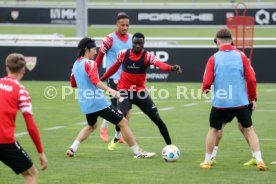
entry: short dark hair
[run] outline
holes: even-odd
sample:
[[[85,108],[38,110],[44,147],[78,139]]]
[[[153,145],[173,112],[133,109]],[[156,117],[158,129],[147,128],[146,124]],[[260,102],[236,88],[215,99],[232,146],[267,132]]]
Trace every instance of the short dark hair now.
[[[117,15],[116,21],[119,21],[121,19],[129,19],[129,15],[128,17],[127,13],[123,12],[119,12]]]
[[[144,41],[145,39],[145,37],[142,33],[138,32],[134,34],[132,38],[133,39],[135,37],[139,38],[143,38]]]
[[[220,29],[216,34],[214,40],[215,43],[217,43],[217,39],[216,41],[217,37],[219,39],[228,40],[232,40],[232,36],[230,30],[228,29]]]
[[[232,36],[230,30],[226,29],[223,29],[219,30],[216,34],[216,38],[225,39],[232,39]]]
[[[6,59],[5,64],[8,68],[11,73],[17,73],[23,68],[26,66],[26,63],[24,55],[23,55],[19,53],[12,53],[8,55]]]
[[[78,44],[78,48],[77,46],[78,52],[78,57],[84,56],[85,50],[87,48],[91,48],[96,47],[95,40],[87,37],[83,37],[85,38],[82,38]]]

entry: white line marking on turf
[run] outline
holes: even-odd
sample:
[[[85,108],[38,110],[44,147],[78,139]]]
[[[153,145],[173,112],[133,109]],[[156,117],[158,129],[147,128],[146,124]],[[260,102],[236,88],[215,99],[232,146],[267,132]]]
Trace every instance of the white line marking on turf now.
[[[162,111],[163,111],[175,109],[175,107],[166,107],[164,108],[160,108],[157,110]]]
[[[28,132],[19,132],[21,133],[17,133],[16,132],[15,137],[20,137],[28,134]]]
[[[270,163],[273,165],[276,165],[276,161],[274,161]]]
[[[256,112],[272,112],[270,113],[275,112],[276,112],[276,110],[258,110],[257,108]]]
[[[47,131],[52,130],[61,129],[66,127],[64,126],[54,126],[56,127],[45,128],[43,129]],[[20,133],[16,133],[15,136],[15,137],[19,137],[30,134],[27,132],[18,132]]]
[[[140,112],[131,113],[134,114],[143,114],[143,112],[139,111]]]
[[[159,111],[165,111],[175,109],[175,107],[166,107],[162,108],[158,108]],[[134,114],[139,114],[137,115],[142,114],[143,114],[143,112],[142,111],[131,113]]]
[[[276,102],[264,102],[264,104],[275,105],[276,105]]]
[[[143,136],[134,136],[138,139],[162,139],[162,137],[156,136],[157,137],[153,137],[145,136],[147,137]]]
[[[259,138],[259,140],[264,141],[276,141],[276,138]]]
[[[264,89],[266,90],[262,90],[265,92],[276,92],[276,89]]]
[[[183,106],[188,107],[198,105],[198,103],[188,103],[190,104],[186,104]]]
[[[87,122],[85,121],[83,122],[75,123],[78,125],[87,125]]]
[[[276,141],[276,137],[274,138],[259,138],[260,141]],[[228,141],[230,141],[243,140],[245,139],[243,138],[226,138],[226,137],[224,138]]]
[[[49,131],[47,130],[52,130],[61,129],[65,127],[66,126],[54,126],[56,127],[44,128],[44,130]]]

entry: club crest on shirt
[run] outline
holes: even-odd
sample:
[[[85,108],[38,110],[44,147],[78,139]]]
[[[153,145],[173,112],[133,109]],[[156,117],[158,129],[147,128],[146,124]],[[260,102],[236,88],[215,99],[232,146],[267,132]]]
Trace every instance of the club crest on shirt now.
[[[31,71],[35,68],[37,61],[37,57],[25,57],[26,63],[26,68],[30,71]]]
[[[19,16],[19,11],[15,10],[13,11],[11,11],[11,16],[13,20],[16,20]]]

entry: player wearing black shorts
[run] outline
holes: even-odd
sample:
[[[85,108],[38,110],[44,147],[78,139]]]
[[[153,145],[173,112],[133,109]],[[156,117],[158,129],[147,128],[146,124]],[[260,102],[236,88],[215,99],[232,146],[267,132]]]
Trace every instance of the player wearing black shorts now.
[[[26,64],[25,57],[21,54],[17,53],[13,53],[8,55],[5,62],[6,68],[8,75],[0,79],[0,148],[0,161],[9,167],[17,174],[22,174],[24,178],[24,183],[37,183],[38,173],[31,159],[27,153],[20,145],[17,141],[14,133],[16,125],[16,121],[15,123],[17,113],[20,109],[24,118],[27,129],[30,136],[37,149],[42,170],[47,169],[48,165],[48,160],[44,152],[39,132],[34,119],[33,116],[31,100],[28,91],[19,82],[25,74],[25,68]],[[1,184],[1,178],[0,181]]]
[[[256,77],[253,69],[245,54],[232,45],[233,42],[231,32],[227,29],[221,29],[216,34],[215,41],[219,50],[210,57],[206,65],[203,80],[202,90],[205,94],[213,86],[212,110],[211,110],[209,119],[210,123],[210,127],[205,142],[205,160],[199,165],[203,169],[210,169],[213,165],[211,161],[212,155],[217,139],[218,133],[224,124],[236,117],[243,128],[244,137],[248,138],[250,146],[256,159],[257,168],[261,171],[266,171],[267,167],[263,161],[258,137],[252,125],[251,113],[248,107],[248,98],[253,106],[253,111],[256,107]]]
[[[129,117],[129,112],[132,108],[132,104],[134,104],[140,108],[155,124],[158,128],[166,143],[168,145],[172,144],[172,142],[166,125],[163,121],[159,115],[158,110],[156,106],[152,100],[147,90],[143,91],[135,92],[129,92],[124,90],[120,90],[120,95],[123,99],[118,102],[118,109],[125,115],[123,116]]]
[[[20,142],[14,142],[16,143],[4,144],[0,144],[0,161],[1,161],[8,166],[17,174],[23,173],[25,171],[29,169],[33,166],[33,163],[27,152],[23,149],[19,143]]]
[[[105,141],[106,142],[108,141],[107,124],[108,120],[107,122],[105,118],[103,122],[104,123],[102,123],[100,131],[100,135],[101,139]],[[108,78],[107,81],[107,85],[112,89],[117,90],[117,88],[118,80],[110,78]],[[116,132],[114,133],[117,134],[117,135],[122,137],[119,138],[119,142],[124,143],[126,143],[123,138],[121,135],[119,126],[116,125],[115,128]],[[112,97],[113,96],[110,96],[111,100],[111,104],[115,107],[117,107],[118,103],[117,99]]]
[[[70,80],[72,87],[78,88],[78,100],[81,111],[86,117],[88,125],[83,128],[78,134],[75,140],[68,150],[66,152],[67,157],[74,157],[80,143],[84,141],[97,127],[97,120],[99,116],[105,119],[118,126],[122,129],[122,133],[125,138],[127,143],[131,148],[134,154],[134,158],[147,158],[151,157],[156,154],[143,151],[138,146],[130,128],[127,119],[120,113],[116,107],[112,106],[103,93],[102,89],[107,92],[113,96],[119,99],[119,93],[104,84],[99,80],[98,73],[97,63],[92,60],[97,51],[95,41],[87,37],[82,38],[78,45],[78,57],[74,63]]]
[[[87,114],[86,113],[86,117],[88,124],[88,125],[93,126],[96,124],[98,117],[101,117],[116,125],[121,121],[124,117],[122,113],[118,111],[118,109],[112,105],[110,105],[110,106],[102,110],[93,113]]]
[[[232,122],[232,121],[235,117],[235,113],[233,112],[231,113],[229,113],[226,117],[224,121],[223,119],[224,124],[223,122],[222,129],[220,130],[218,130],[216,143],[212,153],[211,160],[212,165],[215,165],[217,163],[216,158],[217,152],[219,147],[218,146],[220,141],[222,137],[223,128],[225,125],[226,124]],[[251,159],[247,162],[242,165],[246,166],[256,165],[256,160],[254,156],[252,151],[251,150],[252,154],[252,159]],[[249,146],[248,138],[244,133],[244,129],[238,119],[238,127],[241,132],[246,140]],[[254,104],[250,103],[249,104],[247,107],[251,116],[252,116],[253,110],[253,105]],[[213,112],[213,109],[212,110]]]
[[[248,105],[240,108],[228,110],[223,110],[212,107],[210,114],[210,126],[215,128],[219,130],[225,125],[223,124],[229,123],[236,117],[240,123],[244,128],[248,128],[248,127],[252,126],[252,122],[251,118],[252,112],[252,104],[250,104]]]
[[[116,88],[120,91],[120,95],[124,99],[118,101],[118,107],[129,120],[129,112],[133,104],[137,105],[154,123],[158,128],[166,143],[168,145],[172,143],[167,127],[159,115],[157,108],[153,102],[147,91],[145,84],[146,80],[146,70],[150,65],[154,65],[165,71],[176,71],[177,73],[181,73],[181,69],[179,65],[172,66],[162,62],[156,58],[153,54],[145,50],[144,49],[144,35],[141,33],[135,33],[132,38],[132,43],[133,47],[130,49],[120,51],[115,62],[109,69],[101,78],[101,80],[105,80],[111,76],[122,66],[122,72],[120,76],[120,80]],[[116,135],[115,136],[108,146],[108,150],[114,150],[119,139]]]

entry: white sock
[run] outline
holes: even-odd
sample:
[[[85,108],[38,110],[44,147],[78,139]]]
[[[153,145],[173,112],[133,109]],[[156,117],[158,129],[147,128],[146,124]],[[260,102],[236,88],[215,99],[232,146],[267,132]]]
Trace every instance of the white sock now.
[[[211,154],[205,153],[205,158],[204,162],[208,162],[211,161]]]
[[[101,128],[108,128],[108,124],[109,122],[108,121],[104,119],[102,123]]]
[[[211,158],[216,157],[217,152],[218,150],[218,146],[215,146],[211,155]]]
[[[76,152],[78,148],[78,147],[80,144],[81,143],[77,140],[76,139],[70,147],[74,152]]]
[[[122,136],[120,131],[118,132],[119,131],[115,131],[115,137],[116,139],[120,139],[121,137]]]
[[[259,162],[263,162],[262,155],[261,156],[261,151],[258,151],[253,153],[256,159],[257,164]]]
[[[135,155],[139,154],[139,146],[137,144],[131,147],[132,150]]]
[[[253,150],[251,150],[252,156],[254,158],[255,158]]]

